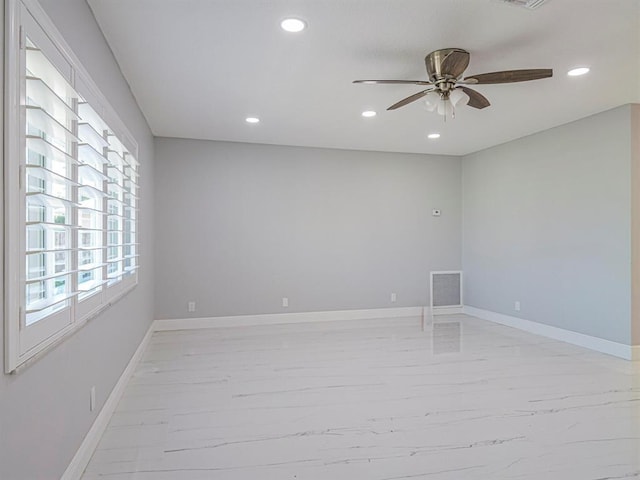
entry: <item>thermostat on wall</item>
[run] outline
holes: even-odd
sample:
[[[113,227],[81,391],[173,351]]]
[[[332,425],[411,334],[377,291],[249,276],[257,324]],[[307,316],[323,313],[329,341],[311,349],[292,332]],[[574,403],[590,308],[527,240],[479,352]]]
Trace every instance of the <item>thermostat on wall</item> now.
[[[441,214],[441,210],[439,209],[433,209],[432,212],[432,216],[440,216]]]

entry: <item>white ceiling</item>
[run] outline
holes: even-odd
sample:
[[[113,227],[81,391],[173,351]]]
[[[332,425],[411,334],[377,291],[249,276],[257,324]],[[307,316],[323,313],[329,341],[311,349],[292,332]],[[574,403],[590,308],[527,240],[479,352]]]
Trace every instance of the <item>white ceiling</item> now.
[[[319,147],[460,155],[486,148],[627,103],[640,102],[640,0],[550,0],[534,11],[491,0],[87,0],[154,134],[160,136]],[[471,52],[471,61],[465,75],[508,69],[554,68],[554,78],[529,82],[475,87],[493,103],[487,109],[458,108],[454,121],[426,111],[420,101],[391,112],[385,108],[421,88],[409,85],[353,85],[354,79],[426,79],[423,57],[432,50],[458,46]],[[280,30],[279,21],[288,15],[305,19],[309,27],[296,35]],[[589,66],[592,72],[582,77],[567,77],[566,72],[574,66]],[[362,110],[375,109],[379,114],[370,120],[361,117]],[[262,122],[253,126],[244,122],[245,116],[258,116]],[[427,140],[427,133],[441,132],[440,140]]]

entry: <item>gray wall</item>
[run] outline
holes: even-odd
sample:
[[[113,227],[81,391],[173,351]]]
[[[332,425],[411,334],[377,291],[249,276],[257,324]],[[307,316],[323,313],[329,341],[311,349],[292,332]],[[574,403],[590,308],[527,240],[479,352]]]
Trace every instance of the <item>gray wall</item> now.
[[[272,146],[160,138],[156,140],[156,210],[158,230],[156,257],[156,318],[176,318],[284,312],[317,311],[427,305],[428,271],[460,268],[461,211],[460,158],[450,157]],[[196,301],[197,312],[187,313],[187,301]],[[442,209],[442,217],[432,217],[432,208]],[[289,297],[289,308],[281,307],[281,297]],[[390,292],[397,292],[397,303],[390,303]]]
[[[134,291],[102,315],[92,320],[77,333],[23,371],[15,375],[0,375],[0,479],[7,480],[57,479],[65,470],[118,378],[139,344],[153,317],[153,182],[153,143],[151,134],[109,50],[87,5],[84,0],[39,0],[98,85],[139,143],[141,167],[141,229],[142,249],[140,282]],[[89,390],[93,384],[97,390],[97,410],[89,413]],[[4,355],[2,338],[0,338],[0,358]]]
[[[467,156],[463,161],[463,262],[465,273],[465,304],[618,342],[630,344],[631,259],[631,113],[630,106],[625,106]],[[521,312],[514,311],[514,301],[521,301]]]

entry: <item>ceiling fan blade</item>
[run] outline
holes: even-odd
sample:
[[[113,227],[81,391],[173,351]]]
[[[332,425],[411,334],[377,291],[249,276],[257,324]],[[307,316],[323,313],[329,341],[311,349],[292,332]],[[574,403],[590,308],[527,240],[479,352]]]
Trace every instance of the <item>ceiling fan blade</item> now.
[[[458,88],[463,90],[469,97],[468,105],[474,108],[478,109],[482,109],[491,105],[487,98],[475,90],[467,87],[462,86]]]
[[[478,84],[492,84],[507,83],[527,81],[552,77],[553,73],[553,69],[525,69],[521,70],[501,71],[468,76],[464,78],[464,82]]]
[[[454,78],[458,78],[468,66],[470,58],[470,54],[466,51],[457,49],[450,52],[443,60],[440,67],[440,72],[445,75],[449,75]]]
[[[423,91],[422,91],[405,98],[398,102],[387,108],[387,110],[394,110],[417,100],[423,97],[434,89],[428,89]]]
[[[375,84],[405,84],[426,85],[432,85],[432,82],[425,81],[411,80],[356,80],[352,83]]]

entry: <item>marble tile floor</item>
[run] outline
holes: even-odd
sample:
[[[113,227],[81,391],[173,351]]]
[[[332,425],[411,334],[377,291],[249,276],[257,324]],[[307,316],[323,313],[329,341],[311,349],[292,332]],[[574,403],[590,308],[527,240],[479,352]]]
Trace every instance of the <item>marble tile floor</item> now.
[[[184,480],[207,479],[242,480],[387,480],[410,479],[451,480],[604,480],[640,478],[640,365],[585,349],[463,315],[435,317],[423,331],[418,318],[156,332],[84,474],[83,480]]]

